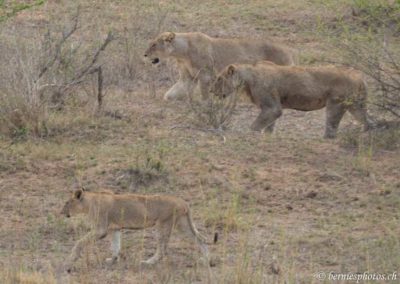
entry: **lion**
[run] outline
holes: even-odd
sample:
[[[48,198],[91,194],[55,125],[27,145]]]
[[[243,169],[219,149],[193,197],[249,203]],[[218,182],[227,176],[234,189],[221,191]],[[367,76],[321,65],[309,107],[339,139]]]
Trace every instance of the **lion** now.
[[[114,194],[112,191],[91,192],[81,189],[73,191],[72,197],[65,204],[60,214],[70,217],[80,213],[87,214],[93,226],[92,230],[75,244],[72,250],[67,266],[67,271],[70,272],[73,264],[81,254],[83,248],[89,241],[102,239],[112,232],[112,240],[111,244],[112,254],[111,258],[107,258],[106,261],[111,264],[118,261],[121,245],[121,230],[136,230],[156,226],[158,230],[158,243],[156,253],[146,261],[142,261],[143,264],[154,264],[161,260],[167,253],[167,246],[172,230],[176,227],[187,236],[195,240],[207,261],[209,255],[206,238],[199,233],[192,221],[191,212],[187,203],[178,197],[163,195]],[[216,243],[216,235],[214,241]]]
[[[164,32],[157,36],[150,44],[148,48],[144,53],[144,57],[152,63],[157,64],[163,59],[172,58],[176,60],[179,72],[179,79],[164,95],[164,100],[180,97],[191,92],[197,84],[200,88],[200,92],[203,98],[207,98],[209,87],[215,77],[216,73],[220,71],[226,66],[232,63],[253,63],[260,60],[268,60],[280,65],[294,65],[295,61],[294,54],[292,50],[271,40],[239,39],[230,39],[214,38],[199,32],[182,33]]]
[[[261,112],[251,126],[252,130],[259,131],[267,130],[272,133],[276,119],[282,115],[282,109],[291,109],[303,111],[317,110],[326,107],[326,119],[325,138],[335,138],[339,124],[345,112],[349,111],[357,120],[363,124],[365,132],[373,125],[373,121],[368,118],[366,109],[367,87],[361,72],[350,68],[330,66],[318,67],[280,66],[268,61],[264,61],[253,64],[233,64],[226,67],[217,77],[210,89],[210,93],[222,98],[238,92],[246,93],[250,100],[260,108]]]

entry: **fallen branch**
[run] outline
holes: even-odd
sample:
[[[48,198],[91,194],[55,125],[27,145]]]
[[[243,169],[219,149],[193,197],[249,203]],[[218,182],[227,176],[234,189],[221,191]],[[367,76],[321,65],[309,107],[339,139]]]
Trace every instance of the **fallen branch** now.
[[[226,141],[226,137],[220,132],[224,132],[223,131],[222,129],[204,128],[194,127],[186,125],[175,125],[170,128],[171,130],[178,129],[186,129],[205,132],[210,132],[219,136],[223,139],[223,140],[224,145]]]

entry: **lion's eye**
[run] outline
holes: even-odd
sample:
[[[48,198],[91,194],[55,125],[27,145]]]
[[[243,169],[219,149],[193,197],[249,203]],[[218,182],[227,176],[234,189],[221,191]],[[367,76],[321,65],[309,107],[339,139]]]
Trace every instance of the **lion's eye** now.
[[[151,48],[155,48],[156,46],[156,44],[152,44],[151,47]]]

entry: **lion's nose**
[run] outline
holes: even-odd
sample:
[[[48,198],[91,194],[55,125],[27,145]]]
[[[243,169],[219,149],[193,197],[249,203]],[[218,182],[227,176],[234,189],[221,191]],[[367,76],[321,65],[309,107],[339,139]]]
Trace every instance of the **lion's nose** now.
[[[144,54],[144,57],[147,57],[147,54]]]

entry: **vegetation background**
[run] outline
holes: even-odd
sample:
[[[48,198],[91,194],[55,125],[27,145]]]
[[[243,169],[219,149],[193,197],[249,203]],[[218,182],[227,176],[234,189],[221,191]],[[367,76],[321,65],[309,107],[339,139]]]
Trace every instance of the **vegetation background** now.
[[[187,200],[193,209],[195,222],[202,233],[211,237],[216,230],[220,235],[220,241],[211,247],[214,265],[212,269],[216,283],[320,283],[314,276],[318,271],[392,273],[400,267],[400,239],[399,120],[400,62],[399,57],[400,1],[380,0],[236,0],[106,1],[68,0],[4,1],[0,3],[0,277],[2,283],[199,283],[207,281],[207,270],[198,259],[201,255],[190,242],[172,237],[169,258],[153,268],[139,266],[139,261],[155,252],[154,230],[127,232],[123,237],[123,259],[115,266],[107,267],[103,261],[109,254],[109,242],[101,241],[90,246],[72,274],[64,272],[63,265],[75,241],[89,229],[84,218],[63,219],[58,213],[72,189],[82,185],[91,190],[108,187],[116,192],[159,193],[175,194]],[[198,31],[221,37],[273,38],[297,49],[303,65],[348,64],[365,72],[370,88],[369,112],[379,121],[377,130],[365,134],[349,115],[343,119],[337,140],[323,140],[324,111],[305,112],[285,111],[272,135],[251,132],[248,127],[258,113],[257,108],[244,98],[239,98],[233,105],[212,101],[213,111],[204,114],[204,105],[194,99],[164,102],[162,96],[178,77],[174,65],[148,66],[142,62],[142,55],[149,41],[161,31]]]

